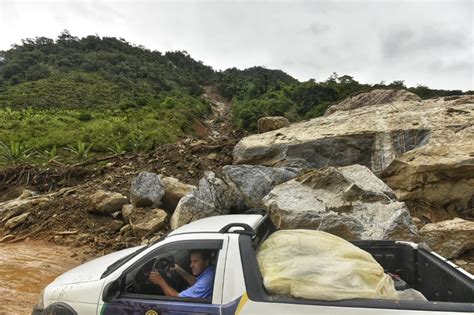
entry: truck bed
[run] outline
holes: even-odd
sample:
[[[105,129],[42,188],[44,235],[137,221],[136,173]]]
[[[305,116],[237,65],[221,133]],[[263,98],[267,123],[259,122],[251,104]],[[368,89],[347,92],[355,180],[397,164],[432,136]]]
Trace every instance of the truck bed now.
[[[247,293],[250,299],[255,301],[297,304],[307,304],[346,307],[355,307],[435,311],[474,312],[474,278],[470,274],[438,255],[417,246],[412,243],[391,241],[354,241],[353,244],[370,253],[384,268],[388,272],[399,275],[407,283],[407,287],[419,290],[429,301],[413,301],[370,299],[353,299],[337,301],[329,301],[301,299],[284,296],[270,296],[265,289],[256,258],[256,249],[259,242],[247,235],[239,235],[239,241]]]

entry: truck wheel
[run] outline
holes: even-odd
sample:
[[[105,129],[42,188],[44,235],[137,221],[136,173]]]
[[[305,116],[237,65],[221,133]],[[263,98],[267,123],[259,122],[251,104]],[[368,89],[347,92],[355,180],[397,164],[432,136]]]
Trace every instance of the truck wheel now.
[[[49,306],[44,310],[44,314],[49,315],[77,315],[77,312],[70,306],[64,303],[54,303]]]

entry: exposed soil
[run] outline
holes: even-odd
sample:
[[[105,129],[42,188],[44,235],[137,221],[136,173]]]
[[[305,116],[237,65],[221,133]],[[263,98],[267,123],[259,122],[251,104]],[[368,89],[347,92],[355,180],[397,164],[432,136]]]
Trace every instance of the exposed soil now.
[[[10,315],[17,314],[31,314],[32,309],[37,302],[41,290],[50,282],[60,274],[92,258],[91,256],[83,254],[80,248],[72,250],[66,247],[54,245],[48,243],[35,241],[36,242],[25,242],[13,244],[0,244],[0,314]]]
[[[229,124],[230,104],[219,96],[210,88],[206,88],[205,99],[211,103],[213,110],[213,115],[196,124],[198,129],[195,137],[189,137],[175,143],[161,146],[146,154],[128,155],[108,157],[69,167],[59,165],[45,169],[31,165],[12,167],[0,170],[0,202],[13,199],[19,196],[25,188],[49,197],[48,202],[39,202],[26,210],[31,213],[26,221],[12,230],[6,228],[0,222],[0,238],[10,235],[6,242],[15,242],[27,239],[44,240],[73,247],[81,246],[89,248],[89,254],[101,254],[123,248],[140,244],[143,240],[132,235],[124,236],[119,234],[113,219],[120,219],[120,213],[115,216],[94,214],[87,211],[89,207],[89,197],[99,189],[117,192],[129,197],[130,183],[142,170],[176,178],[185,183],[196,185],[206,171],[214,171],[232,163],[232,152],[235,145],[243,135],[233,131]],[[161,233],[167,232],[166,227]]]

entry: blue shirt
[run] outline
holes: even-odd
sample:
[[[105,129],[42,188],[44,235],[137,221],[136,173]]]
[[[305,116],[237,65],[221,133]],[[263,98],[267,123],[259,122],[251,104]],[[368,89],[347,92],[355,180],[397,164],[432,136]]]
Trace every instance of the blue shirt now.
[[[195,284],[187,289],[179,293],[178,297],[195,298],[212,298],[213,285],[215,274],[215,268],[212,266],[208,266],[197,278]]]

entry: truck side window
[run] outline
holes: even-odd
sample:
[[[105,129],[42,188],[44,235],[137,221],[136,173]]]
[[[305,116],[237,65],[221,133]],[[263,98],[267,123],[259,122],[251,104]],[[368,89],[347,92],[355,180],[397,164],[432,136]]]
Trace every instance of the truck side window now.
[[[197,299],[210,302],[212,298],[215,277],[215,273],[219,250],[214,242],[209,246],[205,246],[205,242],[201,242],[201,246],[196,246],[193,242],[192,246],[186,247],[178,241],[174,247],[173,244],[165,245],[163,249],[158,248],[155,252],[141,260],[126,272],[125,277],[125,294],[140,295],[150,297],[162,297],[176,298]]]

